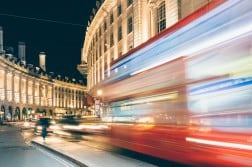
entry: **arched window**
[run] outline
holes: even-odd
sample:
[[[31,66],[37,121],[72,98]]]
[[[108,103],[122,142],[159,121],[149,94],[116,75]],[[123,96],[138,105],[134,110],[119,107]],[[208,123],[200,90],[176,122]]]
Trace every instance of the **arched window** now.
[[[165,2],[163,2],[158,6],[157,13],[157,28],[158,32],[160,32],[166,28],[166,13],[165,6]]]

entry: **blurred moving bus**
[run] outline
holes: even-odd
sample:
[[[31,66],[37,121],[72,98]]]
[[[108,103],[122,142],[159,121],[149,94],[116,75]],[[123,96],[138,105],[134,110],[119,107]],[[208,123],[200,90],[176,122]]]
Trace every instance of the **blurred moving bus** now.
[[[252,0],[233,0],[220,3],[214,0],[210,3],[135,49],[124,57],[113,63],[110,71],[110,75],[100,86],[103,92],[103,101],[104,105],[100,118],[111,127],[107,131],[107,142],[118,146],[165,159],[195,166],[252,166],[252,18]]]

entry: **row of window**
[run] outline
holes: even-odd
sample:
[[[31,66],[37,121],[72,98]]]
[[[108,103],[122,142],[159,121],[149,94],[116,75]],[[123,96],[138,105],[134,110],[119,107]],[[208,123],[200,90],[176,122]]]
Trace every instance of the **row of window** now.
[[[103,55],[101,48],[103,44],[106,45],[104,49],[104,53],[106,52],[108,47],[113,47],[116,38],[117,38],[118,43],[123,37],[122,30],[122,26],[120,23],[117,29],[116,37],[112,30],[108,38],[110,43],[107,45],[106,33],[104,33],[104,42],[97,43],[98,39],[98,35],[96,35],[91,44],[91,47],[88,58],[89,58],[88,63],[90,66],[94,66],[92,73],[91,71],[91,76],[90,81],[91,87],[110,75],[110,71],[107,71],[109,67],[109,63],[113,61],[114,56],[113,55],[114,49],[119,53],[115,56],[119,58],[122,53],[122,47],[119,43],[118,48],[113,48],[110,50],[110,54],[104,56],[103,61],[97,62],[98,58]],[[178,0],[176,1],[172,1],[170,5],[169,11],[170,13],[168,14],[171,18],[172,21],[168,23],[173,25],[173,21],[177,21],[187,16],[201,7],[209,3],[212,0],[196,0],[198,1],[190,0]],[[162,3],[158,3],[152,16],[155,21],[151,24],[156,32],[154,33],[159,33],[164,30],[167,26],[167,22],[166,18],[167,16],[166,11],[167,13],[165,1],[160,2]],[[128,34],[134,31],[133,28],[133,19],[132,15],[128,15],[127,22],[127,27],[123,27]],[[128,45],[129,49],[134,45],[128,41],[132,38],[128,38],[126,45]],[[113,15],[110,15],[110,22],[113,23],[114,19]],[[121,12],[121,6],[119,5],[117,10]],[[128,10],[127,13],[134,13]],[[111,31],[113,28],[111,25]],[[172,16],[171,14],[172,11]]]
[[[107,22],[105,21],[103,25],[104,33],[104,39],[103,44],[100,40],[100,44],[97,43],[99,36],[103,35],[102,34],[102,32],[101,27],[95,35],[94,38],[91,43],[90,51],[91,55],[95,56],[95,61],[105,52],[106,52],[109,47],[113,47],[115,42],[114,39],[115,38],[114,34],[113,27],[111,27],[111,32],[109,38],[109,45],[107,42],[107,35],[105,32],[107,29]],[[159,6],[157,9],[157,31],[160,32],[166,28],[166,18],[165,1],[163,1]],[[127,32],[129,35],[132,31],[133,33],[133,17],[131,16],[129,16],[127,20]],[[120,22],[117,31],[117,41],[119,42],[123,37],[122,30],[122,26]],[[121,4],[117,7],[118,16],[120,16],[122,7],[121,8]],[[114,17],[113,12],[110,16],[110,23],[112,24],[114,21]],[[133,1],[134,0],[128,0],[127,2],[128,6],[132,5]],[[103,53],[102,50],[102,45],[103,47]]]
[[[93,54],[91,55],[95,55],[97,61],[98,57],[102,55],[103,52],[105,52],[106,52],[109,47],[113,47],[114,45],[114,35],[113,28],[112,26],[111,31],[109,38],[109,43],[108,45],[107,37],[107,33],[104,34],[104,38],[103,42],[101,41],[100,40],[100,44],[97,43],[98,39],[97,35],[95,38],[95,42],[93,39],[92,44],[90,50]],[[127,21],[127,32],[129,35],[132,31],[133,33],[133,18],[134,17],[130,16]],[[118,28],[117,33],[118,31],[117,40],[118,42],[122,40],[123,36],[122,32],[122,28],[121,24]],[[102,46],[103,44],[103,51],[102,53]],[[97,45],[98,45],[100,46],[98,48]]]
[[[99,28],[93,39],[91,43],[90,54],[91,55],[95,56],[95,60],[96,60],[102,55],[102,47],[104,48],[103,52],[106,52],[109,47],[113,47],[115,42],[115,38],[117,38],[118,43],[123,38],[122,31],[122,26],[120,20],[118,23],[119,25],[117,31],[117,37],[115,37],[113,30],[112,24],[114,21],[114,16],[112,12],[110,15],[110,23],[112,26],[111,25],[110,36],[108,37],[109,41],[108,40],[109,44],[107,42],[107,36],[106,32],[108,27],[106,20],[103,25],[104,35],[104,42],[98,41],[101,43],[97,43],[98,39],[99,40],[99,36],[102,37],[102,27]],[[200,7],[210,2],[207,0],[192,1],[186,0],[177,0],[177,12],[178,18],[179,20],[184,17],[188,15]],[[156,30],[158,34],[160,32],[167,28],[166,13],[166,5],[164,0],[163,2],[159,3],[159,5],[156,9]],[[128,11],[129,15],[127,21],[127,33],[129,34],[134,31],[133,30],[133,18],[131,14],[131,13],[133,13]],[[122,12],[122,7],[120,3],[117,8],[117,13],[119,17],[120,16]],[[133,4],[133,0],[127,0],[127,7],[131,6]],[[189,6],[191,7],[186,7],[182,12],[182,6]],[[118,21],[120,19],[118,16]],[[133,10],[133,8],[129,10]]]
[[[128,21],[127,25],[128,23],[128,33],[132,32],[133,28],[133,17],[131,16],[129,17],[127,23]],[[102,36],[102,32],[101,28],[100,28],[97,33],[96,33],[94,38],[93,41],[98,41],[98,37],[101,36]],[[107,24],[105,21],[103,25],[104,30],[104,34],[106,32],[107,28]]]
[[[166,16],[165,1],[163,1],[158,7],[156,13],[157,11],[157,32],[160,32],[166,28]],[[133,17],[131,16],[132,17],[128,17],[127,24],[127,32],[128,34],[132,32],[133,32]],[[104,78],[104,77],[110,75],[107,73],[108,74],[103,74],[103,69],[101,68],[99,70],[99,74],[101,75],[96,75],[96,82]],[[118,43],[121,39],[122,40],[122,25],[118,26],[118,37],[117,35]],[[96,56],[92,56],[93,60],[92,59],[91,64],[93,64],[99,59],[97,58],[102,55],[101,50],[99,56],[96,51]],[[111,48],[114,44],[114,35],[113,30],[112,33],[110,35],[110,46]],[[105,32],[104,44],[104,52],[108,51],[107,50],[108,45],[107,45],[106,34]],[[107,62],[104,62],[104,73],[108,67],[107,66]],[[110,22],[112,23],[114,20],[113,15],[110,15]],[[94,48],[95,43],[92,43],[93,46],[91,50]],[[96,41],[98,41],[98,37],[96,35]],[[119,6],[118,9],[121,10],[121,6]],[[102,63],[99,66],[102,67]],[[106,26],[108,25],[103,25]],[[101,49],[101,44],[100,47]],[[103,30],[105,31],[105,29]]]
[[[117,8],[117,12],[118,18],[122,13],[122,8],[121,3]],[[114,18],[113,11],[110,15],[110,24],[113,24],[114,22]],[[104,33],[107,29],[107,22],[105,21],[103,25],[103,27]],[[128,8],[131,4],[132,6],[133,0],[128,0],[127,2],[127,6]],[[99,36],[101,36],[102,32],[101,27],[99,30]]]
[[[97,43],[99,36],[103,35],[102,34],[102,29],[100,28],[97,32],[92,41],[89,54],[91,59],[90,60],[92,61],[89,61],[91,66],[96,62],[101,55],[106,52],[109,47],[113,47],[115,43],[114,39],[115,39],[113,28],[112,26],[111,29],[109,39],[109,45],[107,42],[107,34],[105,31],[108,29],[106,20],[103,25],[104,35],[104,40]],[[166,28],[166,18],[165,1],[163,1],[158,7],[156,11],[157,13],[157,31],[160,32]],[[131,16],[129,16],[127,20],[127,34],[130,34],[132,31],[133,33],[133,17]],[[121,23],[120,22],[117,31],[117,40],[118,42],[122,40],[123,36]],[[119,16],[120,16],[122,11],[121,10],[122,8],[120,4],[117,9],[118,15]],[[114,16],[112,13],[110,16],[110,23],[112,24],[114,21]],[[130,6],[131,5],[133,0],[128,0],[128,6]],[[121,54],[121,52],[119,51],[117,52]],[[102,45],[103,47],[103,52],[102,49]]]

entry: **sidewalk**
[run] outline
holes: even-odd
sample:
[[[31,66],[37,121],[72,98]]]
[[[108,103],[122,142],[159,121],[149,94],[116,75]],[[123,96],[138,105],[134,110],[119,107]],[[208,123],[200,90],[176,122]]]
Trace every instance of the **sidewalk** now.
[[[94,167],[155,167],[154,165],[134,159],[121,155],[112,152],[106,151],[101,150],[94,147],[88,146],[88,142],[84,140],[82,141],[74,141],[70,142],[58,137],[53,136],[49,136],[44,143],[41,137],[35,137],[32,141],[33,145],[38,145],[46,148],[52,151],[60,154],[79,165],[85,167],[83,166]]]

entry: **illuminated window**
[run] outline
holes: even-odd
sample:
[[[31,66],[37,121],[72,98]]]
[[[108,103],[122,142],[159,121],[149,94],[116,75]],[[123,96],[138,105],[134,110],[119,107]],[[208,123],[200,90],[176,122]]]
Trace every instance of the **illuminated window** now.
[[[19,92],[19,78],[20,77],[16,76],[14,78],[14,92]]]
[[[28,83],[28,95],[32,95],[33,83],[34,82],[30,81]]]
[[[12,74],[8,73],[7,76],[7,86],[6,84],[7,90],[10,90],[11,92],[12,88]]]
[[[22,78],[21,87],[22,94],[25,94],[26,92],[26,81],[27,80],[23,79]]]
[[[158,32],[160,32],[166,28],[166,19],[165,12],[166,14],[165,7],[165,2],[162,2],[159,6],[157,10],[157,24]]]

